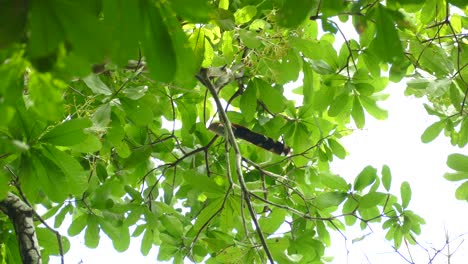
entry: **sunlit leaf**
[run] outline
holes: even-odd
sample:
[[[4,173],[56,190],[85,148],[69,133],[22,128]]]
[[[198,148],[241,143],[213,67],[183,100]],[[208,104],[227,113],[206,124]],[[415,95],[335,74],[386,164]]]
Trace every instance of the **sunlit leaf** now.
[[[440,133],[444,128],[445,126],[445,121],[443,120],[436,122],[431,125],[428,127],[426,129],[422,135],[421,136],[421,140],[423,143],[427,143],[433,141]]]
[[[400,189],[400,193],[402,201],[402,207],[405,208],[407,207],[411,199],[412,193],[409,183],[405,181],[405,182],[402,183]]]
[[[378,171],[375,168],[371,166],[367,166],[362,170],[356,178],[354,184],[354,190],[359,191],[361,191],[366,187],[372,184],[375,180],[377,176],[376,172]]]
[[[236,24],[243,24],[248,22],[252,20],[255,16],[257,12],[257,8],[255,6],[249,5],[247,6],[245,6],[237,10],[234,14],[234,16]]]
[[[318,208],[322,208],[322,209],[334,206],[337,206],[341,204],[347,196],[347,194],[342,192],[325,192],[318,195],[315,200],[315,204]]]
[[[384,187],[388,192],[390,189],[392,179],[392,177],[390,169],[387,165],[384,165],[382,168],[382,182],[384,186]]]
[[[447,163],[448,167],[457,171],[464,172],[468,172],[468,156],[461,154],[450,154],[447,159]]]

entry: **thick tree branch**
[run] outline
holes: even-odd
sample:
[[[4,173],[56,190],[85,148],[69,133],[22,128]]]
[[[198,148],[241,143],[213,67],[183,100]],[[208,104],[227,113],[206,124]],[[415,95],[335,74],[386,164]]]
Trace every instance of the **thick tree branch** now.
[[[19,197],[12,193],[8,193],[6,198],[0,202],[0,210],[8,216],[14,227],[19,245],[20,254],[23,264],[38,264],[42,263],[40,249],[35,230],[33,218],[34,213],[33,209],[20,199]]]

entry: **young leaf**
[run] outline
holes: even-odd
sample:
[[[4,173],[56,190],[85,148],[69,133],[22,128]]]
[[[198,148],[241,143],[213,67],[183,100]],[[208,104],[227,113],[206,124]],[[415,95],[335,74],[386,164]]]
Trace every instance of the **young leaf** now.
[[[234,14],[234,16],[236,24],[240,25],[248,22],[252,20],[255,16],[257,12],[257,8],[255,6],[251,5],[247,5],[237,10]]]
[[[328,142],[332,151],[334,155],[341,159],[343,159],[345,158],[347,153],[346,152],[345,148],[337,141],[333,139],[329,138],[331,139],[328,139]]]
[[[400,189],[400,193],[402,201],[402,207],[405,208],[407,207],[411,199],[412,193],[409,183],[405,181],[405,182],[402,183]]]
[[[424,132],[421,136],[421,141],[424,143],[428,143],[434,140],[440,133],[444,128],[446,122],[443,120],[436,122],[429,126]]]
[[[365,123],[365,117],[362,105],[361,104],[358,96],[356,94],[354,97],[352,111],[351,110],[351,115],[355,123],[357,128],[361,129],[364,127]]]
[[[374,117],[379,120],[384,120],[388,118],[388,113],[386,110],[382,109],[377,105],[375,100],[369,97],[363,96],[361,96],[360,99],[361,102],[364,107],[368,113]]]
[[[153,245],[154,235],[153,237],[153,232],[151,229],[147,228],[143,236],[142,243],[140,248],[140,252],[145,256],[147,256],[149,252]]]
[[[458,200],[464,200],[468,201],[468,181],[466,181],[456,189],[455,196]]]
[[[382,182],[384,186],[384,188],[388,191],[390,190],[392,177],[390,169],[387,165],[383,165],[382,170]]]
[[[458,181],[468,179],[468,172],[456,172],[454,173],[445,173],[443,177],[449,181]]]
[[[448,156],[447,163],[448,167],[449,167],[454,170],[462,172],[468,172],[468,156],[467,156],[460,154],[455,153]]]
[[[372,184],[377,176],[376,172],[378,170],[371,166],[367,166],[362,170],[356,178],[354,184],[354,190],[359,191],[361,191],[366,187]]]

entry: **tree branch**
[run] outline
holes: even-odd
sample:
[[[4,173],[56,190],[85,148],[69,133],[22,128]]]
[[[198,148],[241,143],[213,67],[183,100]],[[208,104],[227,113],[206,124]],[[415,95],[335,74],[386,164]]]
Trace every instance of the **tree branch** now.
[[[216,88],[212,83],[207,75],[207,72],[202,70],[197,77],[207,88],[211,94],[215,102],[219,112],[221,121],[224,124],[226,136],[235,153],[235,168],[237,176],[245,201],[258,235],[260,239],[262,246],[271,264],[275,263],[269,249],[262,231],[256,217],[256,213],[253,207],[252,203],[250,199],[250,192],[249,192],[243,177],[242,166],[242,158],[241,153],[234,134],[231,123],[225,111],[217,94]]]
[[[20,254],[23,264],[41,264],[42,262],[39,244],[37,238],[33,218],[34,213],[32,208],[29,206],[17,196],[9,191],[6,198],[0,201],[0,210],[8,216],[14,227],[19,245]]]

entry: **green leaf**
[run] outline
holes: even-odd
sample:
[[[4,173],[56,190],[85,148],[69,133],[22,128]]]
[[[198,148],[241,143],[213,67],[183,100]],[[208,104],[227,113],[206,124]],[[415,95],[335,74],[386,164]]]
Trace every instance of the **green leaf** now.
[[[424,143],[428,143],[434,140],[440,133],[444,128],[446,122],[443,120],[436,122],[431,125],[427,128],[426,129],[421,136],[421,141]]]
[[[326,173],[321,173],[319,176],[322,184],[328,187],[329,188],[339,190],[345,192],[349,190],[348,184],[343,178],[337,175],[330,173],[328,173],[324,172]]]
[[[0,171],[0,199],[4,199],[7,195],[8,192],[10,188],[9,189],[9,184],[11,180],[9,176],[3,171]]]
[[[371,208],[377,206],[380,202],[384,200],[387,195],[383,193],[377,192],[371,192],[361,197],[361,199],[359,201],[359,207],[362,208]]]
[[[197,82],[195,76],[199,69],[198,65],[196,63],[195,55],[188,42],[187,36],[182,28],[178,19],[178,16],[168,9],[167,5],[163,5],[166,11],[164,14],[164,19],[167,23],[167,27],[170,31],[168,32],[171,34],[173,47],[175,53],[176,59],[176,72],[174,80],[174,84],[187,88],[193,88]],[[205,43],[205,49],[207,46],[205,41]]]
[[[262,44],[261,40],[258,38],[258,34],[255,32],[242,29],[240,29],[239,32],[239,36],[241,40],[248,48],[253,49],[259,48]]]
[[[111,219],[107,219],[99,218],[99,223],[101,228],[109,237],[112,240],[114,248],[115,249],[119,252],[122,252],[129,248],[130,241],[130,236],[129,231],[127,226],[123,224],[118,225],[113,221],[112,217]]]
[[[233,39],[234,31],[226,31],[223,33],[221,47],[220,49],[225,57],[227,61],[231,61],[234,55]]]
[[[310,64],[304,61],[303,64],[303,73],[304,77],[303,82],[303,87],[304,105],[311,105],[313,101],[314,95],[316,94],[315,91],[318,90],[320,83],[316,84],[318,78],[314,72]]]
[[[335,117],[339,115],[339,114],[349,110],[351,108],[352,102],[351,97],[348,93],[344,93],[335,99],[331,105],[328,111],[328,115],[332,117]]]
[[[153,245],[154,237],[152,229],[146,228],[143,236],[142,243],[140,248],[140,252],[145,256],[147,256]]]
[[[39,157],[35,155],[31,155],[31,162],[33,170],[30,176],[34,178],[24,179],[27,181],[24,185],[25,189],[29,189],[28,187],[31,183],[35,185],[40,188],[43,193],[48,196],[51,201],[59,202],[65,200],[70,193],[70,182],[62,171],[54,164],[49,160]]]
[[[95,248],[99,245],[100,235],[99,236],[100,229],[96,217],[92,215],[90,215],[87,219],[87,227],[85,233],[85,245],[90,248]]]
[[[31,4],[29,16],[30,28],[30,35],[28,48],[31,56],[33,59],[40,58],[44,58],[49,55],[56,53],[60,43],[62,42],[65,37],[63,29],[50,3],[44,2],[32,2]],[[18,24],[14,26],[19,26]]]
[[[468,143],[468,118],[464,118],[462,122],[461,122],[459,134],[458,141],[457,143],[459,147],[463,147],[467,145]]]
[[[384,188],[388,191],[390,190],[392,177],[390,169],[387,165],[383,165],[382,170],[382,182],[384,186]]]
[[[144,41],[142,41],[145,56],[146,56],[151,75],[156,81],[168,82],[172,81],[176,73],[177,68],[176,51],[174,50],[172,37],[167,26],[164,22],[162,14],[161,15],[162,9],[156,6],[154,6],[152,2],[143,2],[146,4],[143,8],[144,16]]]
[[[102,81],[98,75],[94,74],[91,74],[84,78],[83,77],[83,82],[96,94],[110,95],[112,94],[112,90],[104,83]]]
[[[56,215],[54,223],[54,228],[56,228],[60,227],[64,220],[66,215],[73,209],[71,205],[72,204],[67,204],[66,206],[62,208],[58,214]]]
[[[388,118],[388,112],[378,107],[375,100],[370,98],[370,97],[361,96],[360,99],[361,102],[364,107],[368,113],[378,120],[384,120]]]
[[[311,13],[313,9],[317,8],[318,1],[314,0],[313,1],[303,0],[291,0],[289,1],[283,1],[282,5],[277,12],[276,19],[277,23],[281,26],[291,28],[297,26],[303,22]]]
[[[405,182],[402,183],[400,189],[400,193],[402,201],[402,207],[405,208],[407,207],[411,199],[412,193],[409,183],[405,181]]]
[[[344,159],[346,156],[346,149],[337,141],[331,138],[329,139],[328,140],[328,144],[329,144],[332,151],[334,155],[341,159]]]
[[[248,22],[252,20],[255,16],[257,12],[257,8],[255,6],[251,5],[247,5],[235,11],[234,16],[236,24],[240,25]]]
[[[223,187],[217,185],[213,179],[206,176],[207,175],[197,173],[190,170],[183,173],[183,178],[185,182],[189,185],[191,189],[205,194],[209,197],[222,197],[224,193]]]
[[[240,101],[240,108],[244,117],[244,119],[248,122],[252,121],[256,112],[257,106],[257,89],[255,85],[251,83],[250,82],[247,88],[242,95]]]
[[[468,156],[460,154],[455,153],[448,156],[447,163],[448,167],[454,170],[461,172],[468,172]]]
[[[41,142],[47,142],[55,145],[66,146],[70,146],[75,145],[80,143],[89,136],[85,133],[84,134],[84,129],[89,127],[93,124],[89,119],[81,118],[77,118],[62,123],[54,127],[43,135],[41,138]]]
[[[213,217],[218,213],[221,208],[221,206],[223,203],[223,199],[218,198],[220,199],[215,199],[210,201],[209,203],[201,212],[197,217],[193,226],[193,230],[197,232]]]
[[[91,153],[96,152],[100,150],[102,146],[100,139],[96,136],[92,134],[87,134],[85,139],[81,142],[75,145],[71,146],[71,150],[79,152],[84,153]]]
[[[53,78],[51,74],[46,74],[35,73],[28,75],[30,76],[28,88],[29,94],[33,104],[32,108],[39,114],[39,116],[46,120],[58,120],[63,118],[64,108],[62,97],[62,91],[66,89],[66,84],[60,81]]]
[[[261,79],[254,79],[253,81],[255,84],[260,95],[260,97],[268,109],[274,113],[278,113],[282,111],[283,111],[286,106],[285,103],[286,99],[280,91]]]
[[[44,146],[42,153],[59,168],[65,174],[66,178],[68,184],[67,185],[71,194],[76,195],[81,195],[87,187],[87,173],[76,159],[66,153],[59,150],[54,147],[50,146]]]
[[[111,107],[109,103],[108,103],[100,105],[97,109],[96,107],[96,109],[92,116],[91,120],[93,121],[93,126],[98,128],[99,129],[106,129],[108,126],[111,120]]]
[[[354,97],[352,109],[351,111],[351,115],[355,123],[357,128],[361,129],[364,127],[365,123],[365,116],[363,108],[357,95],[354,96]]]
[[[153,112],[150,106],[147,104],[142,100],[137,100],[137,101],[125,98],[120,98],[120,100],[122,107],[125,111],[128,117],[135,125],[140,126],[145,126],[152,122],[153,120]]]
[[[445,173],[443,177],[450,181],[458,181],[468,179],[468,172],[456,172],[454,173]]]
[[[403,50],[402,45],[395,26],[393,18],[390,16],[389,12],[385,6],[379,4],[377,8],[376,7],[375,18],[376,27],[377,31],[376,36],[370,45],[371,50],[379,57],[382,61],[390,63],[403,59]]]
[[[267,216],[262,217],[259,219],[259,223],[262,230],[266,234],[272,234],[276,231],[277,231],[279,227],[283,224],[286,216],[286,212],[284,210],[276,208]]]
[[[59,248],[58,240],[56,234],[49,229],[46,228],[36,227],[35,231],[38,239],[39,244],[44,247],[41,251],[43,261],[44,260],[48,260],[51,254],[57,256],[68,251],[70,248],[70,244],[67,238],[63,236],[61,238],[61,244],[62,248]]]
[[[79,3],[74,1],[53,1],[49,8],[54,9],[54,14],[58,19],[68,41],[74,52],[92,62],[96,62],[101,61],[104,56],[107,55],[109,41],[107,32],[104,28],[102,21],[98,18],[99,6],[93,1],[83,1]]]
[[[359,191],[361,191],[366,187],[372,184],[375,180],[377,176],[377,169],[371,166],[367,166],[362,170],[356,178],[354,184],[354,190]]]
[[[195,30],[193,34],[189,37],[189,42],[193,51],[194,51],[195,59],[195,63],[197,67],[200,67],[204,59],[205,53],[205,36],[204,32],[205,31],[200,28]]]
[[[163,215],[161,218],[161,223],[165,228],[168,233],[173,237],[177,239],[181,239],[184,232],[183,229],[184,228],[182,224],[179,219],[171,215]]]
[[[102,4],[103,4],[104,23],[106,24],[106,28],[110,34],[110,40],[107,44],[111,49],[110,54],[111,52],[112,61],[123,67],[127,65],[129,60],[137,58],[138,56],[139,45],[138,40],[141,39],[143,25],[141,15],[140,3],[138,1],[120,0],[104,0]]]
[[[71,224],[69,228],[68,229],[68,235],[73,236],[75,236],[82,232],[82,230],[86,227],[88,219],[88,215],[86,214],[82,214],[77,217],[78,218],[73,219]]]
[[[465,181],[456,189],[455,196],[458,200],[463,200],[468,201],[468,181]]]
[[[188,20],[192,22],[196,22],[201,23],[208,22],[212,17],[215,10],[212,5],[210,5],[209,1],[203,0],[193,0],[189,1],[183,0],[172,0],[168,2],[171,4],[171,8],[179,15]]]
[[[319,74],[326,75],[335,73],[335,69],[325,61],[323,60],[311,60],[309,63],[312,69]]]
[[[347,193],[343,192],[325,192],[320,194],[319,194],[314,201],[315,201],[315,205],[319,208],[323,209],[334,206],[337,206],[341,204],[347,196]]]

